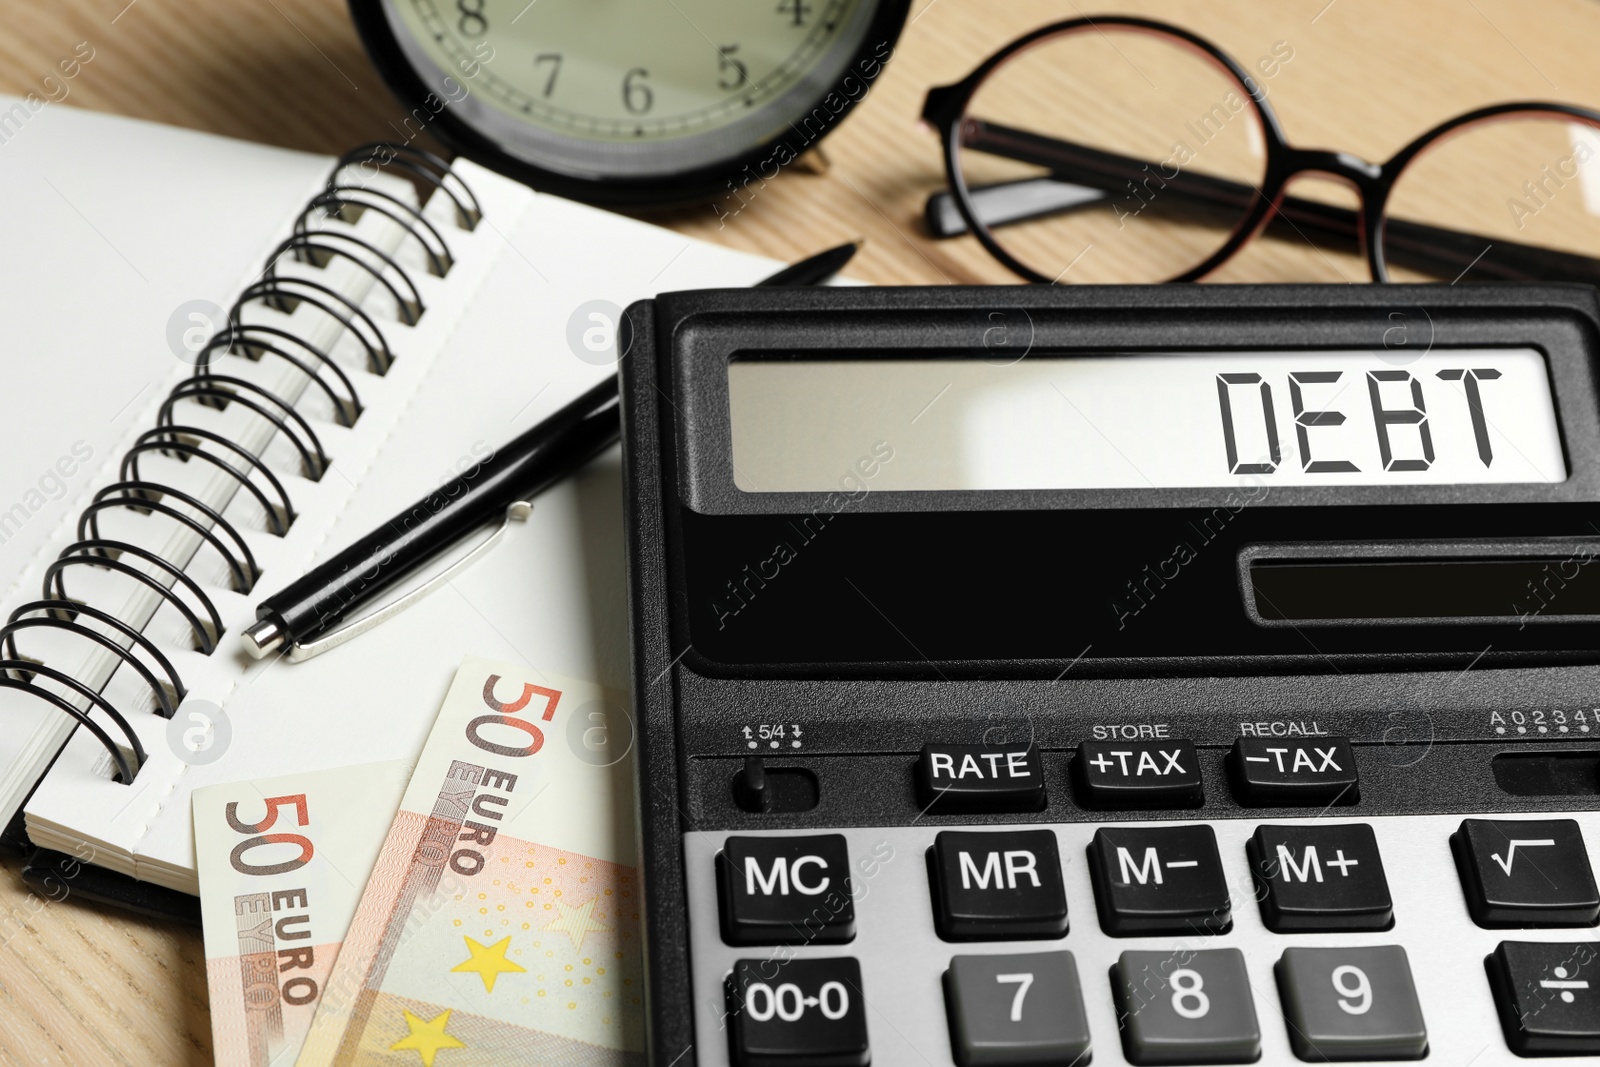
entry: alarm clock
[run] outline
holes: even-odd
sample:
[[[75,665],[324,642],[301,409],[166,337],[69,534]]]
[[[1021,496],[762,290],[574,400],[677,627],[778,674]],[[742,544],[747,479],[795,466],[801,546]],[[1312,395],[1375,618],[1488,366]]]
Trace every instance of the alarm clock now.
[[[1591,859],[1600,839],[1600,301],[1588,286],[1279,286],[823,288],[669,293],[629,308],[630,356],[620,365],[651,1065],[658,1067],[976,1067],[980,1065],[1361,1062],[1513,1063],[1515,1055],[1600,1055],[1599,892]]]
[[[602,4],[567,0],[350,0],[358,32],[384,80],[411,111],[403,126],[411,137],[426,129],[459,153],[542,190],[585,201],[618,206],[668,205],[732,194],[754,181],[768,181],[832,130],[867,93],[891,56],[910,0],[675,0],[624,0]]]

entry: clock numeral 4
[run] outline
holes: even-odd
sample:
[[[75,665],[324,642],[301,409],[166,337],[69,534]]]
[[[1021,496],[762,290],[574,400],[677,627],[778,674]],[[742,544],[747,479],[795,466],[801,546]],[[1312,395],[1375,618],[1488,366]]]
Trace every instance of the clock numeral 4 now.
[[[628,71],[622,83],[622,97],[624,105],[631,114],[647,114],[653,105],[653,90],[645,81],[649,76],[649,72],[646,68],[637,67]]]
[[[735,43],[721,46],[718,50],[718,64],[720,75],[718,83],[720,88],[726,91],[736,90],[748,83],[748,70],[746,64],[735,56],[741,46]]]
[[[807,18],[812,10],[812,6],[803,0],[780,0],[775,11],[781,14],[791,15],[792,25],[798,27],[806,25]]]
[[[473,36],[482,36],[488,31],[488,23],[484,11],[485,0],[456,0],[456,7],[459,13],[458,30],[463,34]]]

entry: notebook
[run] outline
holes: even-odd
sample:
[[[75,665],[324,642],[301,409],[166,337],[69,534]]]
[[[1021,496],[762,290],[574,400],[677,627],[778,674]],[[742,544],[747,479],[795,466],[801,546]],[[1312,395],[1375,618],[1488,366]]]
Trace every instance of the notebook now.
[[[67,596],[88,606],[70,618],[133,651],[144,672],[83,634],[45,623],[15,632],[17,656],[83,682],[104,704],[40,673],[0,693],[0,817],[22,808],[30,840],[140,881],[197,894],[189,794],[198,786],[414,756],[463,656],[488,655],[626,690],[628,678],[618,450],[538,498],[530,516],[465,573],[377,629],[306,663],[248,660],[237,640],[259,601],[615,371],[583,341],[596,315],[665,289],[750,285],[776,264],[539,193],[460,160],[446,188],[481,205],[482,221],[469,230],[447,194],[413,204],[415,183],[358,155],[337,174],[370,209],[330,218],[308,208],[326,186],[337,161],[52,106],[34,117],[7,146],[0,193],[31,254],[0,266],[15,311],[2,328],[27,365],[0,400],[8,456],[0,475],[0,568],[5,616],[38,599],[48,570],[74,543],[97,493],[115,501],[93,512],[118,569],[92,560],[58,568]],[[245,304],[233,348],[206,365],[239,401],[215,410],[195,390],[191,350],[213,326],[191,316],[231,306],[299,221],[323,266],[278,255],[274,275],[323,285],[281,310],[260,299]],[[141,490],[102,491],[118,479],[159,484],[213,504],[236,538],[169,493],[158,500],[196,523],[137,509]],[[196,708],[214,720],[201,754],[182,741]],[[146,755],[131,783],[121,780],[120,761],[132,762],[132,735]],[[34,689],[89,710],[82,725]],[[145,644],[86,613],[91,608],[138,631]],[[304,372],[319,366],[302,341],[329,357],[318,382]],[[338,424],[354,393],[362,408],[352,427]],[[211,638],[213,608],[222,633],[210,655],[195,646]],[[179,704],[160,653],[187,692]],[[262,395],[292,396],[293,417]],[[426,308],[413,326],[401,321],[412,302]],[[172,590],[163,596],[126,569]]]

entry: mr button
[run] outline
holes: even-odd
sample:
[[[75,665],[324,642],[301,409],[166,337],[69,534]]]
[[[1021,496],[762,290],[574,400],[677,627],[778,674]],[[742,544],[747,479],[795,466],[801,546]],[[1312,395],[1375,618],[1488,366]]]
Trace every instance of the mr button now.
[[[997,940],[1063,937],[1068,929],[1067,906],[1055,834],[1048,830],[1005,832],[940,832],[929,854],[935,924],[941,938],[948,941]]]
[[[1187,739],[1137,742],[1106,742],[1084,741],[1080,745],[1073,765],[1083,806],[1102,810],[1199,806],[1203,801],[1203,792],[1196,749]]]
[[[831,944],[850,942],[854,938],[855,920],[849,875],[847,845],[843,834],[813,836],[729,837],[717,858],[722,936],[729,945]]]
[[[919,804],[938,814],[1040,811],[1047,804],[1040,756],[1033,744],[1011,745],[930,745],[924,747],[917,762],[916,775]]]
[[[1352,749],[1347,738],[1333,737],[1295,739],[1240,737],[1235,743],[1230,759],[1241,802],[1254,806],[1323,806],[1353,804],[1359,799],[1358,777]]]

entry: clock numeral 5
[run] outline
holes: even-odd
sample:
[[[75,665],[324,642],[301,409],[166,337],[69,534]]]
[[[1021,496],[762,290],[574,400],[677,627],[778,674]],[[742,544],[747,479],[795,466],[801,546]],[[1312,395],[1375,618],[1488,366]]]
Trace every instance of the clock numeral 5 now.
[[[488,31],[488,23],[483,11],[485,0],[456,0],[456,7],[459,13],[458,28],[461,33],[472,36],[482,36]]]
[[[792,16],[792,25],[799,27],[806,25],[807,16],[812,12],[812,6],[803,0],[780,0],[775,11],[781,14],[788,14]]]
[[[726,91],[738,90],[748,82],[748,70],[746,64],[735,56],[740,47],[738,43],[721,46],[718,50],[719,87]]]
[[[555,53],[538,54],[533,61],[536,67],[547,63],[550,64],[550,72],[543,90],[543,95],[546,99],[551,96],[562,64],[563,55]]]
[[[643,68],[637,67],[628,71],[622,83],[622,99],[627,110],[634,114],[646,114],[653,105],[653,90],[645,81],[649,76],[649,71]]]

